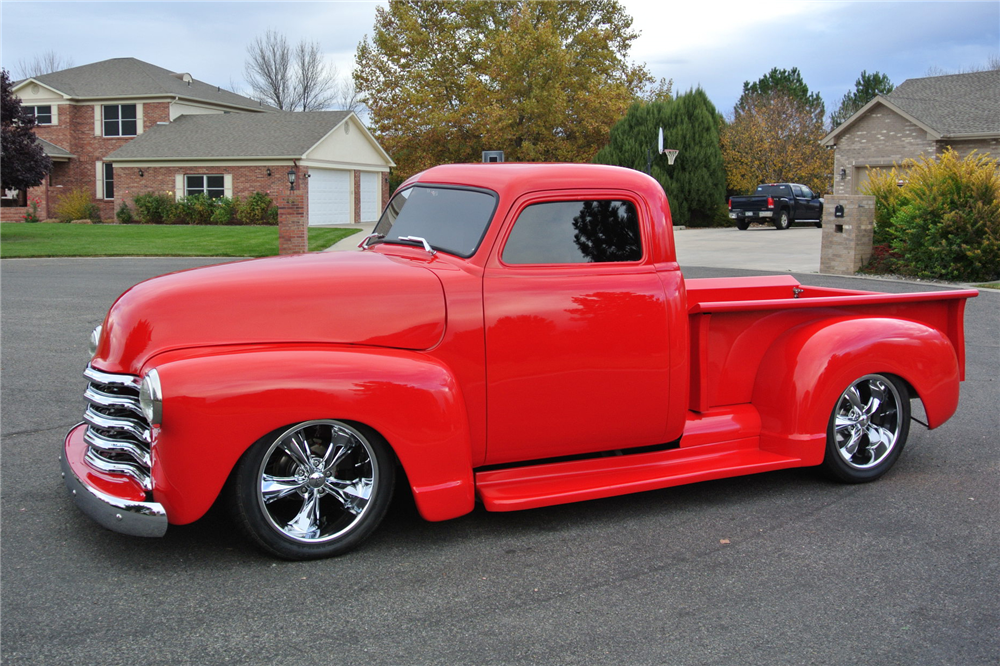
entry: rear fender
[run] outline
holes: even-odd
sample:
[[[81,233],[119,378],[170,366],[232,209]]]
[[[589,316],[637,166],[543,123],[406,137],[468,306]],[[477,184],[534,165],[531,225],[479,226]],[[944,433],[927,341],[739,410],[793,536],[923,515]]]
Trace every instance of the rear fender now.
[[[270,432],[294,423],[317,419],[336,419],[362,423],[378,431],[389,443],[404,468],[421,515],[431,521],[456,517],[473,510],[474,496],[468,421],[463,398],[448,367],[422,354],[395,350],[336,348],[285,349],[269,348],[192,357],[190,353],[170,359],[168,354],[155,358],[147,365],[158,369],[163,392],[163,425],[155,433],[153,452],[154,498],[165,507],[171,523],[184,524],[200,518],[217,497],[236,462],[252,444]]]
[[[897,319],[852,317],[808,323],[791,329],[776,339],[764,356],[755,382],[752,400],[761,416],[760,448],[788,455],[801,456],[805,465],[822,463],[828,422],[836,401],[850,383],[862,376],[873,373],[898,375],[909,383],[923,402],[930,427],[934,428],[946,421],[957,408],[959,393],[959,367],[955,349],[946,335],[937,329],[915,322]]]

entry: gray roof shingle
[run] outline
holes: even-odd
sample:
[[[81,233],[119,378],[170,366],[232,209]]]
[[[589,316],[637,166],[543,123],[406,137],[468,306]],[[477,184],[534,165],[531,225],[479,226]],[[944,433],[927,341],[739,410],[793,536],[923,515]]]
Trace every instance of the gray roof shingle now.
[[[1000,70],[913,79],[907,80],[885,96],[887,100],[914,118],[920,121],[944,137],[981,134],[991,134],[1000,135]]]
[[[262,114],[241,114],[184,115],[168,124],[158,124],[108,156],[106,160],[211,159],[233,159],[293,157],[299,158],[351,114],[348,110],[319,112],[281,112]]]
[[[156,95],[170,95],[256,110],[274,110],[251,99],[207,83],[193,79],[189,84],[168,70],[134,58],[116,58],[33,77],[36,81],[74,98],[93,98]]]
[[[40,144],[45,154],[54,158],[71,158],[76,156],[67,150],[57,145],[36,136],[35,141]]]

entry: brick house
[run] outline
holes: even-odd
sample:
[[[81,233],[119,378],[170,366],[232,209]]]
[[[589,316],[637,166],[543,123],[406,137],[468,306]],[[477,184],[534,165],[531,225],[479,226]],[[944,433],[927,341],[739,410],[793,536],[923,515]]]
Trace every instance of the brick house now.
[[[974,151],[1000,155],[1000,70],[906,80],[887,95],[879,95],[822,139],[822,144],[835,149],[833,195],[858,195],[872,172],[891,168],[907,159],[940,154],[950,146],[962,157]]]
[[[117,58],[27,79],[16,83],[12,91],[37,118],[36,137],[53,162],[53,169],[42,186],[15,195],[21,200],[2,208],[3,221],[22,219],[26,195],[40,199],[39,217],[49,217],[61,194],[77,187],[91,192],[104,220],[113,220],[116,206],[143,192],[170,192],[177,198],[198,192],[213,196],[246,196],[257,190],[271,192],[283,216],[318,224],[362,222],[376,217],[388,195],[388,171],[395,164],[352,112],[283,113],[250,99],[197,80],[186,73],[176,73],[133,58]],[[288,171],[297,174],[294,196],[278,198],[289,191]]]

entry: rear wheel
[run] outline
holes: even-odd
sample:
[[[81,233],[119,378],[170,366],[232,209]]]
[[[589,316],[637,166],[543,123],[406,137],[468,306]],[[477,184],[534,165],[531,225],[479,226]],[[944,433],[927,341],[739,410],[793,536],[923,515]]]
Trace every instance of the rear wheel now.
[[[774,225],[777,230],[785,230],[789,228],[790,224],[790,218],[788,212],[782,209],[774,220]]]
[[[369,536],[383,519],[391,500],[394,484],[394,458],[388,444],[375,432],[367,428],[333,420],[317,420],[297,424],[255,443],[241,459],[234,470],[229,491],[234,517],[251,539],[265,551],[286,559],[299,560],[320,558],[341,554],[357,546]]]
[[[889,470],[901,454],[908,436],[910,413],[909,395],[906,385],[899,379],[890,375],[870,374],[855,380],[838,398],[828,424],[826,451],[823,466],[830,475],[844,482],[855,483],[874,481]]]
[[[815,221],[814,223],[817,228],[822,228],[823,224],[822,225],[822,221]]]
[[[736,225],[739,230],[747,230],[750,224],[748,220],[743,219],[741,220],[737,220]]]

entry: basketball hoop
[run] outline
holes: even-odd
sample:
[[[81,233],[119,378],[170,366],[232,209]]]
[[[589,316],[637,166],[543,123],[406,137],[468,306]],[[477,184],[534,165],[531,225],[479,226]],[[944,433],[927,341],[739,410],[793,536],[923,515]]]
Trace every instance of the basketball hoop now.
[[[668,165],[673,165],[676,158],[679,152],[679,149],[664,149],[663,152],[666,156],[668,160]]]

